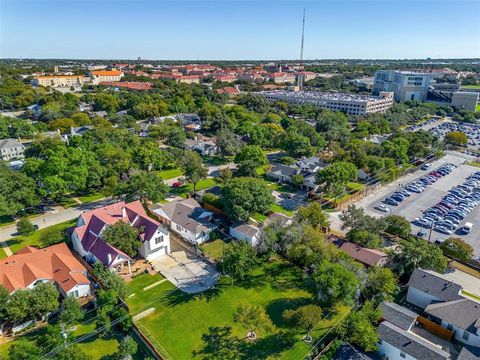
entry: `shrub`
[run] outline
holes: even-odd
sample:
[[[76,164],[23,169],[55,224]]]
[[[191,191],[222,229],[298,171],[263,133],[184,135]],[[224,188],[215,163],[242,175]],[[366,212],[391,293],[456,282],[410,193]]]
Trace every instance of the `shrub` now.
[[[17,228],[17,232],[21,235],[28,235],[34,232],[35,231],[35,227],[26,217],[22,217],[17,223],[16,228]]]
[[[44,247],[49,246],[55,244],[61,243],[61,242],[65,241],[65,235],[64,231],[57,229],[45,229],[40,236],[40,241]]]

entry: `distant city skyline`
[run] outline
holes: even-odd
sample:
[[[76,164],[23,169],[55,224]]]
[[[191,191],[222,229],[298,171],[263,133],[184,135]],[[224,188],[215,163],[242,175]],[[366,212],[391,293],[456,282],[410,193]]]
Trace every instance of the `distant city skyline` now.
[[[361,1],[256,1],[189,1],[106,1],[94,0],[84,1],[0,0],[0,58],[122,59],[177,60],[294,60],[300,57],[302,10],[306,7],[305,44],[304,59],[375,59],[480,58],[480,1]]]

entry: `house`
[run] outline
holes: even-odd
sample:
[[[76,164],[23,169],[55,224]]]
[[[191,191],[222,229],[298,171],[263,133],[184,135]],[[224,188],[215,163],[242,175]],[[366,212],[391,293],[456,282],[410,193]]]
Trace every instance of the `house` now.
[[[253,246],[257,245],[260,239],[261,234],[261,230],[257,226],[249,224],[243,223],[236,223],[231,226],[229,230],[229,235],[238,240],[244,240]]]
[[[466,298],[455,300],[436,303],[432,303],[425,308],[425,312],[432,321],[440,325],[448,330],[453,331],[455,340],[471,346],[480,347],[480,303]]]
[[[128,203],[121,201],[116,203],[82,213],[79,217],[71,238],[74,248],[81,256],[86,258],[89,262],[99,261],[109,268],[114,268],[121,267],[126,264],[130,266],[130,257],[119,249],[116,248],[102,239],[102,232],[108,227],[120,221],[125,222],[142,231],[140,235],[141,245],[138,250],[140,257],[150,260],[169,253],[170,251],[170,243],[169,232],[158,222],[148,216],[139,200]]]
[[[284,214],[276,212],[270,214],[264,222],[263,225],[266,226],[273,223],[278,223],[281,227],[286,227],[292,224],[293,220],[292,218]]]
[[[4,139],[0,141],[0,159],[6,161],[22,158],[24,157],[24,152],[25,148],[23,144],[16,140],[12,139]]]
[[[314,174],[325,167],[326,166],[324,162],[318,157],[313,157],[305,158],[307,157],[302,157],[301,159],[295,162],[295,163],[300,169],[302,171],[312,174]]]
[[[384,266],[388,261],[388,255],[380,250],[365,248],[361,246],[351,242],[345,241],[337,241],[336,244],[340,250],[348,254],[356,260],[362,263],[367,266]]]
[[[270,169],[266,172],[266,176],[270,178],[283,183],[287,182],[291,182],[291,180],[292,176],[300,174],[300,169],[296,166],[292,166],[280,164],[273,164]]]
[[[187,199],[177,200],[158,205],[153,211],[159,217],[161,222],[169,226],[172,231],[177,234],[190,243],[198,245],[203,243],[209,240],[211,232],[216,229],[217,226],[211,222],[212,220],[213,213],[202,208],[198,202],[192,198]]]
[[[0,260],[0,283],[11,293],[17,290],[30,289],[41,283],[50,282],[54,284],[63,296],[71,295],[75,297],[82,297],[90,294],[90,287],[91,283],[87,277],[87,270],[74,256],[68,247],[64,242],[41,249],[32,246],[28,246],[22,249],[15,254]]]
[[[93,129],[93,126],[87,125],[83,126],[77,127],[71,127],[70,135],[73,136],[82,136],[87,132],[92,129]]]
[[[356,347],[348,343],[343,343],[337,350],[333,356],[333,360],[376,360],[376,357],[371,356],[363,352],[363,351]]]
[[[201,129],[202,125],[200,117],[196,114],[177,114],[176,117],[177,119],[182,125],[186,131],[197,131]]]
[[[216,144],[213,140],[208,138],[206,139],[200,138],[196,136],[195,139],[186,139],[184,144],[186,149],[199,152],[202,156],[212,156],[218,154],[218,148]]]
[[[459,285],[441,278],[431,273],[418,268],[416,268],[409,279],[408,287],[408,291],[406,300],[410,303],[424,309],[432,303],[444,302],[464,299],[460,294],[462,287]]]
[[[377,329],[377,333],[379,338],[378,349],[378,353],[382,359],[397,360],[407,359],[410,360],[420,360],[455,359],[456,351],[453,347],[450,347],[448,341],[440,338],[417,325],[418,314],[406,308],[394,303],[388,302],[381,303],[382,317],[382,321]]]

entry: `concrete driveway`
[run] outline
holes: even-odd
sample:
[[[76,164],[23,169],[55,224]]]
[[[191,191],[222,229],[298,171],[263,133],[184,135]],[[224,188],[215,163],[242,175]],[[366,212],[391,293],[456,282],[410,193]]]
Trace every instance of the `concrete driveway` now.
[[[220,274],[213,266],[193,254],[182,251],[174,251],[167,255],[151,261],[157,270],[178,288],[187,293],[197,293],[202,292],[212,287],[218,281]]]

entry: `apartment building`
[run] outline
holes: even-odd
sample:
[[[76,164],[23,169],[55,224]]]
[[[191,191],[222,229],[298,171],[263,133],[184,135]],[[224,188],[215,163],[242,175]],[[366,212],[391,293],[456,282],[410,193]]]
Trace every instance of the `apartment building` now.
[[[426,100],[432,75],[431,73],[426,73],[390,70],[377,70],[375,76],[372,93],[377,96],[381,92],[394,92],[395,101],[402,102],[409,100],[422,101],[422,102]]]
[[[282,100],[288,103],[297,105],[308,104],[335,111],[341,111],[350,115],[362,115],[379,112],[384,113],[393,106],[393,93],[389,92],[383,92],[378,96],[332,93],[300,91],[296,92],[292,91],[279,91],[268,91],[256,93],[260,96],[264,96],[268,101],[275,101]]]
[[[33,79],[33,85],[38,86],[62,87],[81,86],[85,83],[90,82],[90,78],[85,76],[69,75],[54,75],[50,76],[35,76]]]
[[[120,81],[123,76],[124,75],[122,71],[118,70],[96,70],[88,72],[91,79],[92,83],[97,84],[98,84],[102,82],[113,82]]]

